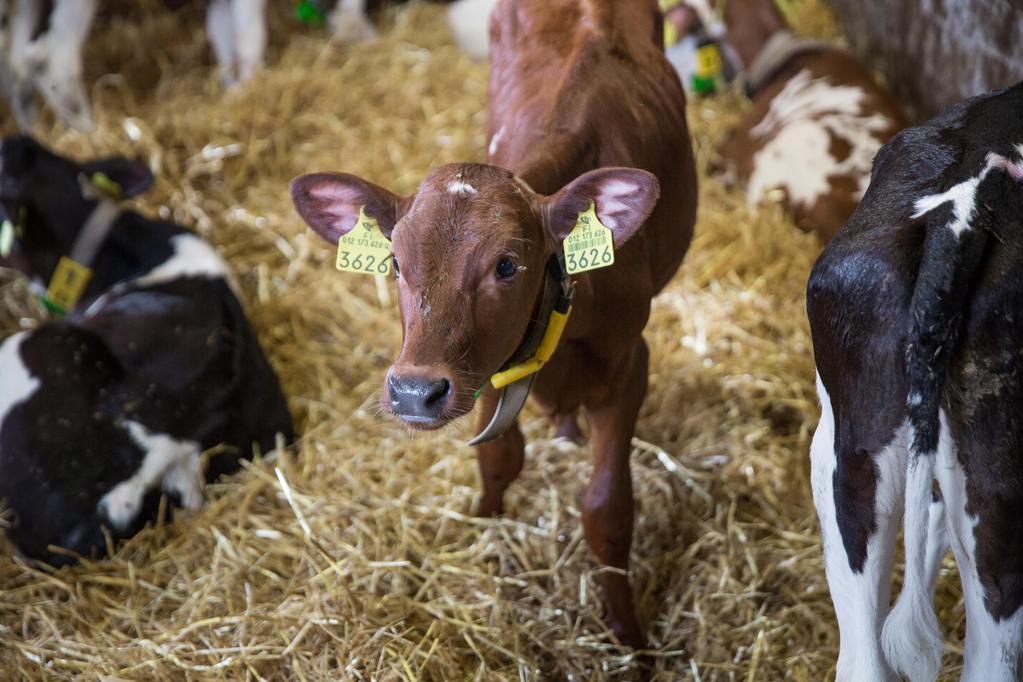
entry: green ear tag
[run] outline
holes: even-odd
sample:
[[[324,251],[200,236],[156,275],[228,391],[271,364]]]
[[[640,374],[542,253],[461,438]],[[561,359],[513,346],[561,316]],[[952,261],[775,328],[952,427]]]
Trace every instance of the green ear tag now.
[[[389,275],[392,271],[390,242],[383,234],[377,220],[367,215],[361,206],[356,225],[339,239],[336,266],[338,270],[362,274],[379,275]]]
[[[90,180],[94,187],[108,198],[115,200],[121,200],[123,197],[123,190],[120,184],[110,178],[105,173],[97,172],[91,176]]]
[[[296,5],[296,16],[300,22],[317,27],[321,27],[325,25],[326,21],[326,13],[314,3],[309,0],[304,0]]]
[[[13,224],[8,218],[0,226],[0,258],[7,258],[12,252],[15,239],[15,229]]]
[[[591,199],[588,209],[580,213],[576,225],[563,242],[566,269],[569,274],[573,274],[610,266],[614,264],[614,241],[612,231],[601,223],[596,215],[594,203]]]

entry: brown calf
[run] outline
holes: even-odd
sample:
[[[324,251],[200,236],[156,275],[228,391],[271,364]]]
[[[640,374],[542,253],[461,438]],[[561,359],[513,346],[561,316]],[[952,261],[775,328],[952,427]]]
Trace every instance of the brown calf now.
[[[640,648],[644,642],[626,573],[632,536],[633,504],[629,458],[635,422],[647,388],[648,351],[642,337],[652,298],[674,275],[691,240],[696,200],[696,178],[680,83],[658,46],[661,27],[655,0],[503,0],[492,15],[488,164],[451,164],[431,171],[414,195],[402,198],[351,175],[322,173],[299,177],[291,187],[297,210],[311,227],[334,244],[356,224],[360,211],[376,220],[392,245],[404,332],[402,351],[388,374],[381,400],[383,407],[414,428],[436,429],[471,411],[479,388],[484,431],[476,440],[483,487],[480,514],[502,514],[504,491],[522,469],[525,442],[514,418],[529,388],[538,406],[571,433],[576,411],[584,407],[589,420],[594,473],[581,501],[585,537],[601,562],[617,569],[600,576],[607,595],[608,621],[621,641]],[[567,277],[561,244],[592,202],[599,221],[613,233],[614,266]],[[542,344],[538,341],[572,301],[572,309],[560,343],[542,370],[498,392],[487,382],[501,370],[518,371]]]
[[[757,204],[771,191],[782,190],[785,208],[802,228],[816,231],[823,242],[829,241],[852,214],[869,182],[872,162],[878,149],[906,124],[903,115],[892,97],[881,88],[853,55],[830,44],[800,38],[791,33],[773,0],[728,0],[723,12],[729,41],[745,70],[747,88],[754,105],[720,148],[724,162],[745,186],[750,203]]]

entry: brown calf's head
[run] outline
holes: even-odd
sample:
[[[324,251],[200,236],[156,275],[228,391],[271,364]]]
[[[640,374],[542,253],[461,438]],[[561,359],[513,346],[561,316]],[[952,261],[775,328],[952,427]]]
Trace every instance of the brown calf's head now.
[[[728,0],[724,3],[723,16],[729,42],[741,59],[743,68],[748,68],[773,34],[780,30],[787,28],[787,23],[775,0]],[[717,0],[715,4],[719,11],[723,0]]]
[[[657,178],[642,170],[609,167],[586,173],[552,196],[537,195],[523,181],[504,169],[481,164],[451,164],[431,171],[414,194],[403,198],[354,176],[337,173],[315,173],[294,179],[291,189],[296,209],[308,225],[332,244],[354,227],[360,211],[377,220],[384,235],[391,240],[403,327],[403,346],[388,373],[380,403],[384,409],[416,429],[436,429],[472,410],[476,392],[508,361],[526,334],[543,285],[546,262],[576,224],[578,216],[593,200],[599,220],[613,232],[616,247],[632,236],[652,211],[659,192]]]

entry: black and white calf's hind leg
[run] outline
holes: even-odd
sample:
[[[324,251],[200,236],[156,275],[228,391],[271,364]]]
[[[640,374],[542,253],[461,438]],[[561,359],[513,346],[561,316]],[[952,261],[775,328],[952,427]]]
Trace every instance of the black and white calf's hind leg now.
[[[247,81],[263,66],[267,40],[266,15],[266,0],[211,0],[207,12],[206,25],[209,39],[218,63],[220,79],[224,86],[230,86]]]
[[[885,682],[899,679],[885,662],[880,639],[882,623],[888,611],[896,535],[900,521],[906,462],[906,429],[900,426],[889,445],[876,451],[863,450],[836,438],[835,410],[823,382],[818,379],[822,416],[811,447],[812,489],[823,536],[825,568],[840,630],[840,647],[836,682]],[[847,408],[840,405],[836,408],[840,414]]]
[[[1023,546],[1018,528],[1023,499],[1019,495],[989,504],[970,504],[969,486],[959,453],[952,443],[945,424],[937,457],[936,472],[946,504],[951,542],[963,587],[967,621],[962,682],[1016,682],[1023,679],[1023,608],[1019,605],[1023,594]],[[985,545],[985,539],[991,539],[987,532],[1006,530],[1015,538],[1009,542]],[[972,495],[986,497],[974,486]],[[980,505],[985,507],[983,515],[976,514]],[[990,490],[992,502],[999,492]]]

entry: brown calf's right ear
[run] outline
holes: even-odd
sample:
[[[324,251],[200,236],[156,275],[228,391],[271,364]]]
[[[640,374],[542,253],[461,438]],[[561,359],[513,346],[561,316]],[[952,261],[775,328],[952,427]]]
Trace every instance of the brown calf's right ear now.
[[[547,229],[558,243],[562,242],[576,225],[579,215],[592,204],[601,223],[612,232],[615,248],[621,247],[643,224],[653,210],[660,195],[659,183],[656,177],[647,171],[631,168],[607,167],[585,173],[552,196],[546,199],[547,207],[544,213]]]
[[[401,198],[388,190],[350,174],[340,173],[312,173],[295,178],[290,185],[292,199],[297,211],[307,225],[330,243],[336,244],[341,237],[356,226],[361,208],[369,218],[377,220],[383,234],[388,240],[401,212]]]

